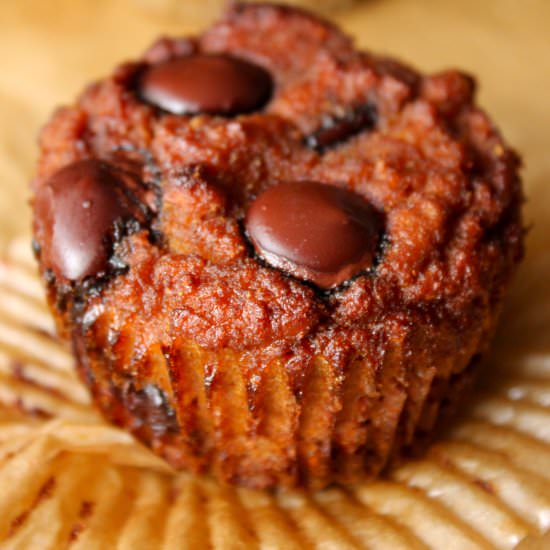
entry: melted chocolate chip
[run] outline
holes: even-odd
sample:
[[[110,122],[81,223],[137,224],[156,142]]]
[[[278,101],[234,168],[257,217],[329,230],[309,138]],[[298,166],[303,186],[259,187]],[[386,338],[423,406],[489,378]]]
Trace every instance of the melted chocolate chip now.
[[[312,134],[305,138],[305,142],[307,146],[321,153],[328,148],[338,144],[358,133],[364,130],[372,129],[376,123],[377,116],[375,107],[369,103],[358,108],[348,111],[344,116],[338,117],[326,117],[323,122],[322,126]]]
[[[148,384],[138,391],[131,382],[125,384],[121,389],[113,385],[113,389],[119,399],[124,402],[126,407],[134,416],[134,429],[144,428],[151,431],[156,435],[160,436],[166,433],[179,433],[179,426],[175,411],[171,406],[166,392],[154,384]]]
[[[51,268],[57,276],[76,281],[81,281],[87,277],[102,274],[109,266],[116,223],[133,215],[141,216],[137,203],[129,199],[125,191],[125,183],[110,165],[97,160],[84,160],[72,164],[55,173],[37,192],[35,200],[35,208],[39,237],[42,245],[41,254],[43,263],[46,268]]]
[[[311,282],[324,289],[335,287],[362,271],[372,267],[379,239],[381,220],[379,213],[359,195],[348,190],[312,181],[283,182],[267,190],[257,198],[248,211],[245,221],[246,231],[258,255],[270,265],[287,272],[296,277]]]
[[[266,70],[245,60],[223,54],[196,54],[174,58],[152,66],[143,73],[139,86],[140,95],[148,102],[173,114],[195,114],[202,113],[224,115],[230,115],[249,112],[261,108],[270,98],[273,85],[271,77]]]

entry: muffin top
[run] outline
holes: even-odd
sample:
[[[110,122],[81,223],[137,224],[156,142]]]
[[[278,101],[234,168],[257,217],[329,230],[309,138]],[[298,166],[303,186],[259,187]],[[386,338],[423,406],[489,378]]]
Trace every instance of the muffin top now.
[[[358,339],[370,337],[389,319],[413,319],[415,314],[451,321],[458,330],[499,298],[501,288],[522,253],[521,192],[518,157],[505,144],[487,116],[474,103],[475,83],[471,77],[453,69],[426,77],[396,61],[355,50],[351,39],[327,22],[293,9],[271,5],[234,4],[220,21],[198,38],[160,39],[137,61],[120,65],[112,75],[89,86],[74,105],[59,109],[40,135],[41,156],[34,185],[35,241],[42,271],[56,293],[58,306],[86,329],[105,317],[113,334],[129,323],[141,329],[133,348],[136,355],[158,342],[169,342],[175,333],[190,338],[206,349],[321,349],[337,358]]]

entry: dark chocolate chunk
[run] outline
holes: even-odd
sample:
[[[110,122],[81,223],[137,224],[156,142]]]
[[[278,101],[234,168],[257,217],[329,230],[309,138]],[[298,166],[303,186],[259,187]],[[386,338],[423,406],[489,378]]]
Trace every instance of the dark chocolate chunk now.
[[[258,255],[270,265],[287,272],[298,278],[311,282],[324,289],[335,287],[362,271],[372,267],[381,229],[381,216],[365,199],[351,191],[331,185],[310,181],[283,182],[270,188],[258,197],[248,211],[245,221],[246,231]]]
[[[375,107],[370,104],[366,104],[357,108],[349,110],[346,114],[340,117],[326,117],[323,121],[321,128],[305,138],[306,145],[320,153],[330,147],[340,143],[362,131],[372,129],[376,123],[377,115]]]
[[[176,58],[151,66],[142,74],[139,85],[139,92],[142,98],[154,105],[174,114],[196,114],[200,113],[226,115],[231,115],[249,112],[261,108],[270,98],[273,85],[270,74],[264,69],[247,61],[225,54],[196,54]]]
[[[113,236],[117,221],[128,218],[135,214],[139,215],[137,205],[127,197],[124,180],[109,164],[96,160],[83,160],[69,165],[56,173],[44,184],[39,188],[35,198],[35,208],[42,248],[41,252],[43,264],[54,271],[55,275],[74,281],[80,281],[87,277],[102,274],[109,266],[108,262],[112,252]]]
[[[175,411],[172,407],[166,392],[154,384],[147,384],[141,389],[137,389],[131,382],[123,385],[122,388],[114,388],[119,397],[125,404],[129,411],[133,414],[135,419],[134,429],[143,428],[147,430],[151,430],[155,435],[162,435],[166,433],[178,433],[180,430]]]

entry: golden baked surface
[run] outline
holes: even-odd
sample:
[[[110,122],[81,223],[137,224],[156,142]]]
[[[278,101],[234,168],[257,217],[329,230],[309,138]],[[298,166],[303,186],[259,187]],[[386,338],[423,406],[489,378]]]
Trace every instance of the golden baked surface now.
[[[111,77],[90,86],[73,106],[59,110],[41,134],[41,158],[33,188],[39,193],[59,169],[82,159],[98,159],[139,180],[144,187],[137,195],[149,214],[114,243],[113,254],[123,273],[72,284],[49,273],[53,266],[40,262],[61,331],[73,341],[82,372],[104,413],[115,422],[127,426],[177,467],[213,471],[224,480],[251,486],[303,483],[321,484],[379,472],[393,456],[400,455],[432,431],[441,409],[451,409],[471,374],[468,367],[486,347],[507,282],[522,252],[521,196],[517,156],[507,148],[487,117],[473,104],[474,80],[454,70],[426,77],[394,61],[355,51],[349,39],[335,28],[312,17],[288,9],[237,5],[217,24],[196,40],[160,40],[138,63],[121,66]],[[325,293],[262,263],[252,254],[240,223],[256,195],[281,181],[311,179],[352,190],[384,214],[384,229],[375,266],[343,285]],[[275,83],[272,98],[262,110],[233,117],[169,115],[143,101],[136,91],[136,76],[146,67],[195,51],[234,54],[267,68]],[[325,144],[322,131],[352,120],[366,104],[376,116],[367,126],[341,130]],[[48,224],[37,208],[34,233],[40,250],[48,240]]]

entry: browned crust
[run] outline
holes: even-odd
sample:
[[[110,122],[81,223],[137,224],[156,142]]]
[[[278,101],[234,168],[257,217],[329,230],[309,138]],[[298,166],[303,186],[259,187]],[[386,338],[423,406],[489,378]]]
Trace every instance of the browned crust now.
[[[57,281],[49,285],[50,302],[63,334],[72,339],[82,372],[105,415],[134,432],[177,467],[212,471],[225,481],[251,486],[304,483],[319,485],[378,473],[389,461],[433,429],[440,407],[458,397],[468,364],[486,348],[507,283],[522,254],[521,190],[517,156],[508,148],[486,115],[473,104],[474,80],[456,70],[425,77],[397,62],[354,51],[350,39],[333,27],[306,14],[281,7],[235,5],[221,21],[196,40],[162,40],[143,59],[160,59],[183,49],[232,52],[262,64],[272,71],[278,88],[266,111],[229,120],[202,116],[186,119],[162,114],[137,99],[130,86],[142,62],[121,67],[112,76],[89,87],[75,105],[59,110],[43,131],[35,189],[60,167],[80,158],[97,157],[114,163],[134,161],[159,196],[157,219],[152,227],[117,243],[117,253],[129,266],[128,272],[85,294],[84,302]],[[238,222],[255,194],[280,180],[307,178],[352,188],[386,214],[387,241],[375,272],[361,277],[327,296],[252,259]],[[324,118],[364,101],[376,105],[378,126],[320,154],[306,147],[302,138],[318,128]],[[42,240],[40,220],[36,220],[35,237]]]

